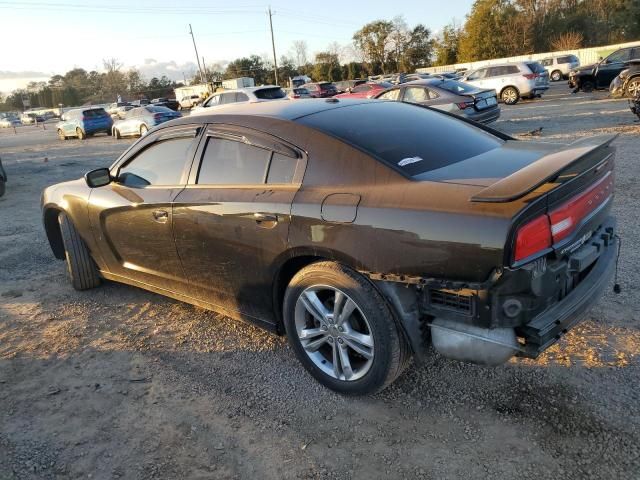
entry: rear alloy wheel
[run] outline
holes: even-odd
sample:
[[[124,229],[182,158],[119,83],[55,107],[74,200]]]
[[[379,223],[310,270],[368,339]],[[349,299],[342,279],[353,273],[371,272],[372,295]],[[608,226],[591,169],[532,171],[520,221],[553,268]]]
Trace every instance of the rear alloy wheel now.
[[[555,82],[560,81],[562,78],[562,73],[558,70],[556,70],[551,73],[551,80]]]
[[[78,139],[83,140],[86,138],[86,135],[82,129],[78,127],[76,130],[76,135]]]
[[[148,127],[144,124],[140,126],[140,136],[144,136],[148,131]]]
[[[519,93],[517,89],[513,87],[506,87],[501,93],[501,99],[505,104],[510,105],[515,105],[519,101],[520,97]]]
[[[409,347],[397,326],[388,304],[368,280],[347,267],[333,262],[317,262],[306,267],[296,274],[286,291],[284,302],[284,321],[290,344],[303,365],[321,384],[340,393],[359,395],[373,393],[382,389],[396,379],[407,364],[410,357]]]
[[[58,217],[59,225],[65,251],[65,256],[68,275],[74,289],[79,290],[84,290],[93,288],[99,286],[100,282],[100,278],[95,264],[84,241],[80,236],[74,225],[66,214],[62,213]]]
[[[640,93],[640,77],[636,78],[634,78],[629,81],[626,87],[626,95],[632,98],[635,98],[638,93]]]
[[[62,129],[58,129],[57,133],[60,140],[66,140],[67,138],[64,133]]]

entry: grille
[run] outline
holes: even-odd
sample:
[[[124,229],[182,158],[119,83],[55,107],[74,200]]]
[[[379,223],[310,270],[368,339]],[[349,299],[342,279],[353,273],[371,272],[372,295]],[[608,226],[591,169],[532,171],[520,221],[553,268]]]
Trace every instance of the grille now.
[[[449,290],[430,290],[429,296],[431,305],[440,308],[459,312],[467,314],[472,314],[472,301],[473,297],[471,295],[461,294],[460,292]]]

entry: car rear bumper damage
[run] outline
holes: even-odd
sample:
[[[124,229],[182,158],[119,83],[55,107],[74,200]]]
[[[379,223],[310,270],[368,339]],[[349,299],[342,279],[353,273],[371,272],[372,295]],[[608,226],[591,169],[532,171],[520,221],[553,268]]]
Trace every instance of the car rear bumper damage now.
[[[548,261],[540,259],[515,270],[495,271],[489,280],[481,284],[432,279],[399,277],[369,273],[370,277],[391,303],[418,360],[425,359],[430,344],[445,357],[491,366],[503,363],[513,356],[536,358],[582,320],[604,291],[615,270],[619,246],[615,232],[615,220],[609,216],[590,237],[574,247],[569,255],[561,259]]]

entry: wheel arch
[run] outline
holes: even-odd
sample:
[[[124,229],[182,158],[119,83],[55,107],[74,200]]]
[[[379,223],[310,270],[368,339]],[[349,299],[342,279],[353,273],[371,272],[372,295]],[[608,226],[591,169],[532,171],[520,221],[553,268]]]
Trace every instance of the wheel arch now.
[[[63,242],[58,219],[60,213],[67,213],[63,210],[56,206],[49,206],[44,208],[43,215],[43,221],[47,237],[51,248],[54,254],[55,258],[62,260],[65,259],[65,254]]]

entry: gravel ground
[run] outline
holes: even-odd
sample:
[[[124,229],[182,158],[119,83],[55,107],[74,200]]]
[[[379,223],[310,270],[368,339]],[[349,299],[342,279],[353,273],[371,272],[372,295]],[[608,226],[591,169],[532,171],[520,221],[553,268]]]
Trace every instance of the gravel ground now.
[[[391,387],[374,397],[344,398],[320,387],[299,365],[283,339],[207,311],[113,282],[83,293],[75,292],[65,279],[64,264],[53,259],[40,224],[39,194],[46,185],[77,177],[89,169],[110,164],[132,141],[99,136],[85,141],[57,141],[52,126],[0,131],[0,155],[11,179],[0,204],[0,479],[295,478],[402,478],[445,479],[476,478],[569,479],[640,478],[640,333],[637,309],[640,266],[637,200],[640,196],[638,156],[640,127],[623,101],[608,100],[604,93],[570,95],[565,84],[555,85],[542,100],[505,107],[496,128],[516,136],[543,127],[541,140],[564,141],[601,133],[618,132],[616,212],[624,242],[619,275],[623,294],[607,293],[583,323],[537,360],[514,360],[501,367],[491,369],[449,361],[434,353],[423,367],[412,366]]]

